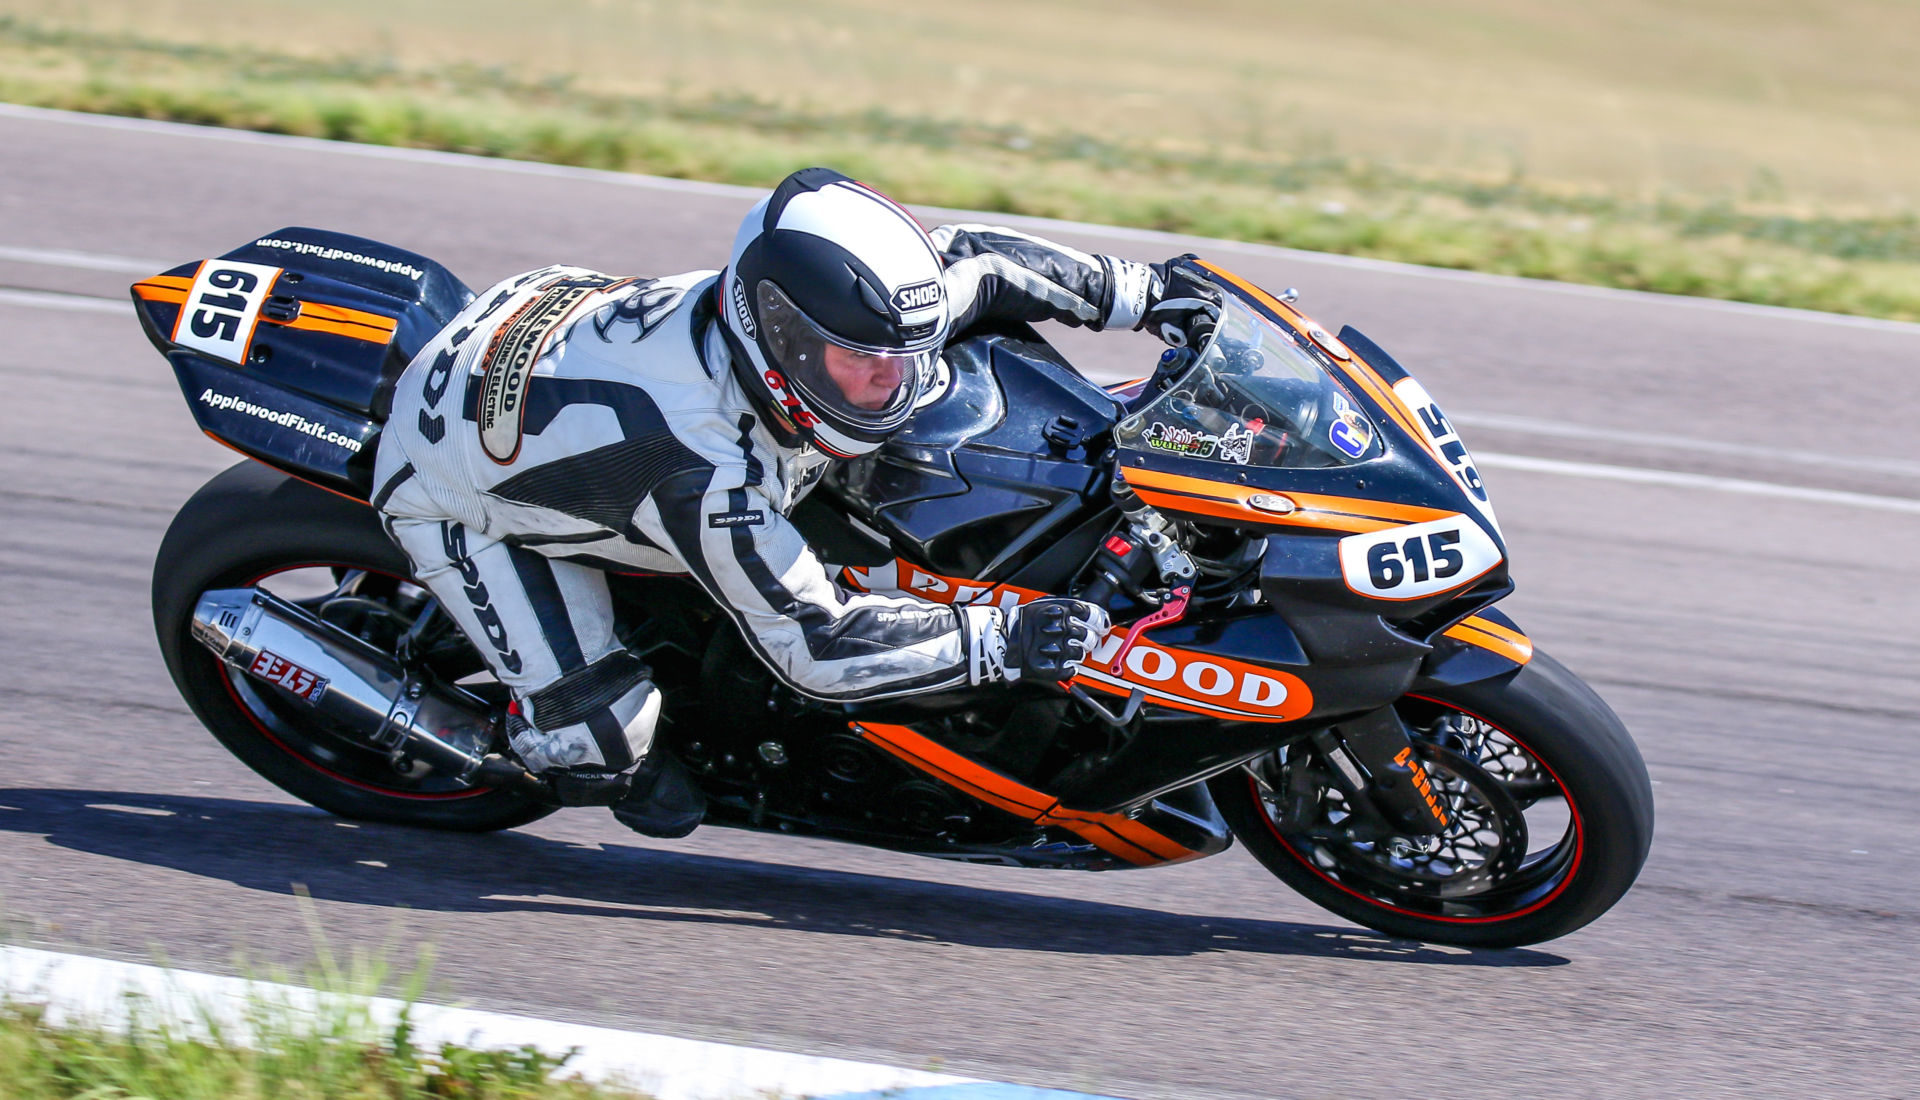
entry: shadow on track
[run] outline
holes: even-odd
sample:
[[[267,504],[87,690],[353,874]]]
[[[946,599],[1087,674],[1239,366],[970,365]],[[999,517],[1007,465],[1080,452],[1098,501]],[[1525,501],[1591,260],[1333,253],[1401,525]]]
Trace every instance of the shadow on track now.
[[[730,924],[1018,950],[1141,956],[1193,955],[1224,951],[1442,965],[1533,967],[1562,965],[1566,958],[1534,950],[1485,951],[1431,947],[1354,928],[1173,914],[1135,907],[645,848],[579,846],[519,832],[473,835],[369,825],[345,828],[339,820],[309,807],[201,797],[68,789],[0,789],[0,831],[40,835],[62,848],[225,880],[248,889],[287,895],[297,883],[316,898],[357,904],[452,912],[546,912],[666,922]]]

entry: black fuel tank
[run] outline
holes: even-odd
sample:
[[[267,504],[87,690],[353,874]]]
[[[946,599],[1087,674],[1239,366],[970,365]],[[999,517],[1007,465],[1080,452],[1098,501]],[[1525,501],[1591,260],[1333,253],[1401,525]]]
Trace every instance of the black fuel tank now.
[[[836,467],[822,487],[850,513],[886,534],[903,555],[942,574],[1056,590],[1091,556],[1094,542],[1106,533],[1111,506],[1107,490],[1079,441],[1100,438],[1112,427],[1119,406],[1103,390],[1082,378],[1028,326],[970,338],[947,349],[942,393],[915,414],[907,427],[874,454]]]

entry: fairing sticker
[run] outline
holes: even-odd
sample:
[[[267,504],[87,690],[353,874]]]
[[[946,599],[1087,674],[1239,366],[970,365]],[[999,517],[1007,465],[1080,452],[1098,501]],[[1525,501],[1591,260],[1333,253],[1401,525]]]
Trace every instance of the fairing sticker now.
[[[1416,426],[1428,444],[1448,468],[1449,472],[1469,498],[1475,508],[1498,534],[1501,530],[1474,461],[1458,434],[1439,407],[1416,379],[1408,377],[1395,384],[1391,389],[1413,414]]]
[[[1346,585],[1356,593],[1382,600],[1410,600],[1428,597],[1470,584],[1499,564],[1503,557],[1496,543],[1479,524],[1458,513],[1450,517],[1341,538],[1338,553]]]
[[[1120,675],[1107,671],[1125,639],[1126,628],[1115,627],[1099,642],[1072,683],[1120,697],[1140,689],[1151,704],[1241,721],[1290,721],[1305,716],[1312,708],[1312,694],[1306,683],[1288,672],[1208,654],[1152,644],[1149,636],[1138,640],[1128,652]],[[999,607],[1004,611],[1048,594],[1015,586],[985,584],[937,575],[903,560],[872,568],[846,568],[842,576],[853,586],[870,592],[911,595],[935,603]]]
[[[199,267],[176,322],[171,338],[175,344],[236,365],[245,364],[261,308],[282,268],[225,260],[208,260]]]

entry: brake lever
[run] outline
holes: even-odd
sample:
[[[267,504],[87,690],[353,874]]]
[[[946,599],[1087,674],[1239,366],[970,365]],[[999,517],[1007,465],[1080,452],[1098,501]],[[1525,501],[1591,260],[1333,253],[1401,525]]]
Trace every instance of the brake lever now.
[[[1122,675],[1126,655],[1145,631],[1179,621],[1185,615],[1192,591],[1192,585],[1181,585],[1173,588],[1169,599],[1161,608],[1135,622],[1127,632],[1109,667],[1110,674]]]

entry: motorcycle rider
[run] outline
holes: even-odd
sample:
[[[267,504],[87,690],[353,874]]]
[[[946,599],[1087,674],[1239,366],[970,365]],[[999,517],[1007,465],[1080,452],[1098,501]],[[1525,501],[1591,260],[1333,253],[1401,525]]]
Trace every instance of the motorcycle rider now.
[[[1155,266],[1081,252],[1011,230],[967,224],[926,230],[890,199],[828,168],[793,173],[743,219],[725,269],[640,280],[556,265],[512,277],[483,292],[421,350],[401,376],[377,457],[374,504],[421,580],[514,694],[508,718],[512,750],[563,805],[610,805],[623,823],[652,836],[683,836],[700,822],[705,802],[681,764],[652,744],[662,702],[645,665],[617,641],[605,570],[690,574],[734,620],[752,649],[795,691],[829,701],[872,699],[1031,677],[1067,679],[1108,626],[1101,607],[1058,597],[1003,611],[852,592],[839,588],[786,516],[833,460],[868,454],[904,425],[937,373],[944,343],[984,317],[1154,331],[1176,345],[1218,315],[1218,293],[1173,262]]]

